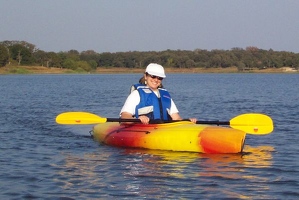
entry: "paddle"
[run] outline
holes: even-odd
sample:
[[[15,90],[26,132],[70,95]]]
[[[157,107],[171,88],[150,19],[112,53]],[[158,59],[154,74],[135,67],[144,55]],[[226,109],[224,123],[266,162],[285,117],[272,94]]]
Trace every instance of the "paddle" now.
[[[228,122],[214,121],[197,121],[196,124],[222,125],[227,125],[235,129],[241,130],[247,133],[252,134],[259,135],[268,134],[273,131],[273,123],[272,119],[268,116],[263,114],[255,113],[248,113],[246,114],[242,114],[235,117]],[[92,113],[84,112],[66,112],[59,114],[56,118],[56,122],[59,124],[76,125],[104,123],[107,122],[140,122],[140,119],[131,119],[109,118],[103,118],[99,116]],[[166,121],[168,122],[189,121],[189,119],[182,119],[184,120]],[[157,121],[151,121],[151,123],[157,123]]]

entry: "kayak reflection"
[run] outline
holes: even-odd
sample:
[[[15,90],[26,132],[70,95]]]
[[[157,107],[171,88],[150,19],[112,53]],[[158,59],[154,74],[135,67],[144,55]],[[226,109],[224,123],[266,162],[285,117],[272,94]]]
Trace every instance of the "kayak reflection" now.
[[[249,145],[245,145],[242,153],[236,154],[208,154],[202,153],[184,152],[166,151],[158,150],[136,149],[131,148],[129,149],[124,149],[123,154],[128,155],[132,154],[141,155],[145,156],[143,161],[162,163],[160,164],[171,164],[173,165],[181,163],[186,163],[199,162],[203,165],[211,166],[215,165],[217,166],[222,165],[235,164],[239,164],[243,165],[247,167],[268,167],[272,165],[272,152],[276,150],[271,146],[260,146],[254,147]]]
[[[64,190],[73,191],[80,196],[80,192],[89,193],[95,197],[112,197],[116,194],[120,197],[130,195],[135,195],[142,197],[161,198],[166,191],[170,192],[175,187],[177,193],[191,194],[191,198],[195,198],[199,191],[206,193],[218,193],[230,198],[251,198],[245,193],[237,192],[235,188],[244,187],[247,189],[260,191],[269,189],[269,179],[262,174],[257,174],[255,168],[270,168],[272,164],[272,153],[275,149],[270,146],[262,146],[254,147],[246,145],[242,154],[208,154],[196,153],[138,149],[126,149],[113,147],[104,145],[100,145],[97,151],[83,154],[64,154],[60,161],[51,166],[57,173],[51,178]],[[244,185],[240,186],[240,180]],[[229,184],[229,186],[224,186],[224,184]]]

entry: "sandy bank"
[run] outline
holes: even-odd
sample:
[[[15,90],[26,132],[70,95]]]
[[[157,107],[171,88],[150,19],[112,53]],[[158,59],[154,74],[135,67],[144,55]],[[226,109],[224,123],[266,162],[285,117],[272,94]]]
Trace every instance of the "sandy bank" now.
[[[168,73],[298,73],[298,71],[289,71],[284,69],[286,68],[274,69],[263,69],[265,70],[254,69],[246,71],[238,71],[236,67],[232,67],[228,68],[213,68],[209,69],[197,68],[188,68],[190,69],[182,68],[165,68],[167,74]],[[16,67],[11,66],[7,67],[1,67],[0,70],[0,74],[62,74],[82,73],[87,73],[89,72],[78,72],[71,70],[67,69],[55,68],[49,68],[41,66],[24,66]],[[99,68],[96,70],[89,73],[95,74],[103,74],[124,73],[143,73],[145,69],[138,69],[120,68],[116,68],[110,67],[112,68]]]

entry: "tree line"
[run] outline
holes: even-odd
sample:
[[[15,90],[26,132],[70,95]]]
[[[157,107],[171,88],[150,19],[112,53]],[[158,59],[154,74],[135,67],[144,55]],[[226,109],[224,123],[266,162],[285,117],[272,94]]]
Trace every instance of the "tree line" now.
[[[47,52],[39,49],[33,44],[23,41],[2,41],[0,44],[0,67],[9,66],[36,66],[55,67],[76,70],[92,71],[99,67],[114,67],[137,68],[143,68],[150,63],[159,63],[165,67],[182,68],[218,68],[237,67],[240,71],[253,69],[254,68],[261,69],[274,68],[291,67],[295,69],[299,69],[299,54],[285,51],[264,50],[252,46],[244,48],[233,48],[230,50],[212,50],[210,51],[201,49],[189,50],[178,50],[150,51],[142,52],[136,51],[109,53],[111,52],[98,53],[93,50],[89,50],[80,52],[76,50],[70,50],[66,52]]]

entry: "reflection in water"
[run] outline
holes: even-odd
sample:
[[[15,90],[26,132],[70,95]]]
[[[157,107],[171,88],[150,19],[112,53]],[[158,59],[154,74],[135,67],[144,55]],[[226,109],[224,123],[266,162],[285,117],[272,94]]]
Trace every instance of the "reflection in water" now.
[[[251,172],[253,168],[258,168],[260,172],[262,168],[268,169],[272,164],[272,153],[275,148],[268,146],[261,146],[257,147],[245,146],[244,154],[204,154],[184,152],[178,152],[151,150],[135,149],[119,149],[111,147],[106,148],[117,152],[110,151],[93,152],[82,156],[70,155],[65,155],[64,164],[59,165],[58,177],[55,179],[64,190],[73,190],[79,193],[90,193],[91,197],[115,196],[118,190],[118,195],[146,197],[162,198],[165,193],[174,193],[173,197],[181,191],[189,193],[191,198],[196,196],[199,192],[223,195],[232,198],[251,198],[243,192],[249,190],[269,190],[268,179],[263,174]],[[223,190],[222,184],[226,184],[225,190]],[[176,191],[168,191],[172,189],[176,187]],[[244,183],[240,185],[240,181]],[[227,186],[228,182],[231,186]]]
[[[246,145],[244,149],[243,157],[244,163],[247,167],[256,168],[266,168],[271,166],[273,161],[272,152],[273,152],[275,151],[274,147],[270,146],[264,146],[252,147],[248,145]]]

